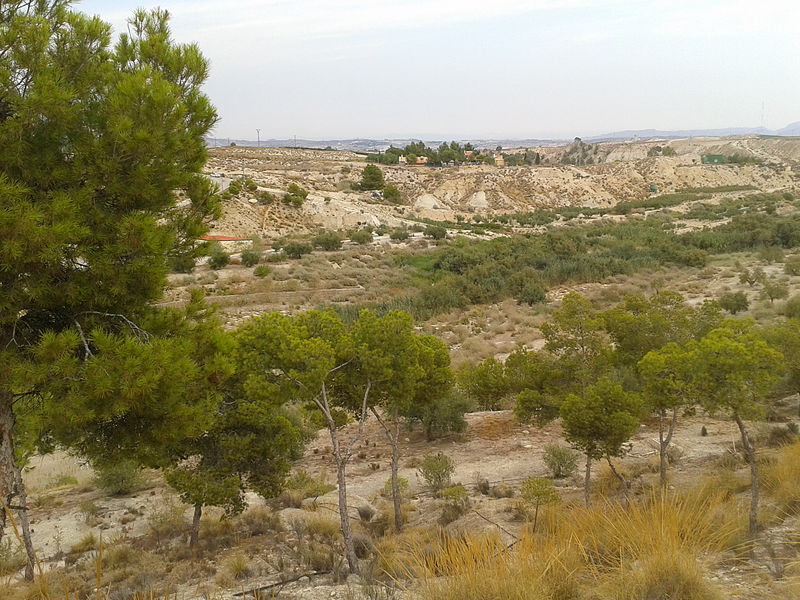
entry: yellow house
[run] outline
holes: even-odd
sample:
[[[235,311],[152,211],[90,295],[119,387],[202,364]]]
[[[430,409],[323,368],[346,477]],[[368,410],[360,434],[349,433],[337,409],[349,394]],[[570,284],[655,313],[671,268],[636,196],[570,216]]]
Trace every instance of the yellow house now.
[[[494,157],[495,165],[499,167],[501,167],[505,166],[505,162],[503,157],[502,154],[495,154]]]

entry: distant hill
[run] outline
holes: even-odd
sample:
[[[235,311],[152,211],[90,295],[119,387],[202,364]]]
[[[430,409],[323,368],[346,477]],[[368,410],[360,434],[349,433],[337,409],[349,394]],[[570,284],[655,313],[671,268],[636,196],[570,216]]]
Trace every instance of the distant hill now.
[[[739,135],[751,135],[796,136],[800,135],[800,122],[796,122],[777,130],[772,130],[762,127],[744,127],[712,129],[666,130],[647,129],[639,130],[627,130],[612,132],[596,136],[584,138],[585,141],[595,142],[608,141],[617,141],[637,139],[643,140],[652,139],[672,139],[692,137],[721,137]]]
[[[779,136],[800,136],[800,120],[777,130],[772,130],[762,127],[744,127],[712,129],[664,130],[650,129],[617,131],[594,136],[582,137],[585,142],[617,141],[659,139],[673,139],[691,137],[720,137],[751,134]],[[391,146],[402,147],[420,139],[414,138],[375,139],[354,138],[350,139],[317,140],[301,139],[268,139],[260,141],[260,147],[292,147],[316,149],[346,150],[366,153],[383,151]],[[561,146],[570,143],[573,139],[472,139],[455,136],[447,140],[453,139],[462,143],[472,143],[476,148],[492,150],[498,146],[505,148]],[[207,146],[227,146],[233,143],[239,146],[255,147],[259,143],[254,140],[223,138],[207,138]],[[446,140],[422,140],[430,146],[437,146]]]

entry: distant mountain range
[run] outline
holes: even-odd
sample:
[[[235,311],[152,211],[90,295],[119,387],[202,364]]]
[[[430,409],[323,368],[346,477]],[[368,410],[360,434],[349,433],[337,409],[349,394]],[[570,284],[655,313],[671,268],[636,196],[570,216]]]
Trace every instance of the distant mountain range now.
[[[583,137],[584,142],[622,141],[660,139],[676,139],[690,137],[719,137],[752,134],[774,136],[800,136],[800,120],[777,130],[770,130],[763,127],[747,127],[712,129],[668,130],[659,130],[653,129],[617,131],[595,136]],[[260,147],[292,147],[318,149],[347,150],[358,152],[378,152],[386,150],[389,146],[402,147],[420,139],[370,139],[355,138],[351,139],[318,140],[300,139],[269,139],[260,141]],[[570,139],[463,139],[453,138],[463,143],[471,143],[477,148],[493,149],[499,146],[507,148],[560,146],[570,142]],[[207,146],[227,146],[234,142],[237,146],[257,146],[258,142],[251,140],[224,138],[207,138]],[[422,140],[430,146],[437,146],[445,140]]]
[[[718,137],[754,134],[772,136],[800,136],[800,120],[777,130],[772,130],[762,127],[747,127],[712,129],[674,130],[658,130],[654,129],[636,130],[626,130],[608,133],[598,136],[586,137],[583,141],[617,141],[637,139],[643,140],[652,139],[674,139],[690,137]]]

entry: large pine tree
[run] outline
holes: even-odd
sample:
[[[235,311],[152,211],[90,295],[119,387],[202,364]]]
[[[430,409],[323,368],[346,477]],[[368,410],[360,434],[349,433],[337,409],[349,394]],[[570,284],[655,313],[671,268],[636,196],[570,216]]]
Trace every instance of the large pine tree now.
[[[109,24],[71,9],[70,0],[22,0],[0,3],[0,497],[7,506],[18,506],[24,495],[19,466],[22,453],[15,445],[15,421],[44,391],[43,382],[58,376],[39,347],[44,335],[72,331],[79,341],[76,352],[82,361],[124,343],[102,335],[130,336],[144,343],[148,335],[140,326],[143,313],[162,293],[169,257],[197,252],[194,242],[220,210],[212,184],[199,173],[206,159],[204,137],[216,121],[216,112],[200,89],[208,74],[208,64],[195,45],[178,45],[170,39],[167,11],[137,12],[113,46]],[[0,511],[0,537],[7,512]]]

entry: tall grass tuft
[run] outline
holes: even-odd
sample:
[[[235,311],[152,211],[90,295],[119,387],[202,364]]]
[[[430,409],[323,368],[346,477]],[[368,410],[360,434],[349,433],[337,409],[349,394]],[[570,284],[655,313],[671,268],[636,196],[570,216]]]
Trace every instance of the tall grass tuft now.
[[[499,598],[518,600],[555,600],[590,597],[605,600],[617,599],[666,598],[673,600],[715,600],[723,597],[716,585],[707,578],[702,560],[727,549],[739,530],[741,517],[738,512],[731,513],[721,499],[708,494],[660,495],[656,492],[643,501],[626,505],[612,501],[589,508],[565,507],[559,511],[544,533],[525,532],[520,540],[510,548],[495,535],[448,537],[437,547],[423,545],[413,550],[408,566],[408,575],[420,578],[423,598],[434,600],[493,600]]]

